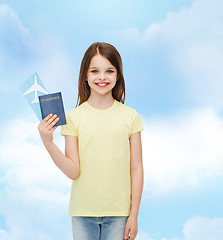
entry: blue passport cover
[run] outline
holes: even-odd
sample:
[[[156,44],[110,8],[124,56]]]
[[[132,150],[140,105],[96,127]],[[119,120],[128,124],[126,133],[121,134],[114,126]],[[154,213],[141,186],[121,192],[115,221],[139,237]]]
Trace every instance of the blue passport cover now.
[[[57,122],[53,127],[67,124],[65,114],[62,97],[61,91],[56,93],[48,94],[40,96],[39,97],[40,107],[42,115],[42,119],[43,119],[49,115],[50,113],[55,114],[60,118],[59,122]]]

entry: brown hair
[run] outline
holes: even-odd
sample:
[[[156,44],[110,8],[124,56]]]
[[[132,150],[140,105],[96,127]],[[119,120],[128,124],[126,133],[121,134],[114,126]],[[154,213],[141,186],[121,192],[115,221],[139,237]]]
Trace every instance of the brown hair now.
[[[123,73],[123,69],[121,57],[119,53],[116,48],[112,45],[107,43],[101,42],[95,42],[87,49],[82,60],[80,69],[78,85],[78,97],[76,107],[81,104],[89,98],[90,94],[90,86],[89,86],[87,81],[85,80],[87,76],[87,72],[90,64],[91,59],[97,54],[99,53],[100,54],[110,61],[110,62],[117,70],[117,76],[119,77],[117,81],[116,80],[116,84],[112,90],[112,94],[113,98],[120,102],[124,104],[125,98],[125,85]]]

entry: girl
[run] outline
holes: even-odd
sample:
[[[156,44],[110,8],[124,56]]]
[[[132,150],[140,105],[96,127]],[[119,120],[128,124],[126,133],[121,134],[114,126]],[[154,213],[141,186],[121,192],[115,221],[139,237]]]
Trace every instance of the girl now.
[[[54,126],[59,120],[57,116],[51,114],[41,121],[38,127],[39,132],[44,145],[55,163],[69,178],[73,180],[70,198],[69,215],[72,216],[73,236],[74,240],[110,240],[135,239],[138,231],[138,214],[141,198],[143,186],[143,174],[141,132],[144,129],[142,121],[138,113],[131,107],[124,105],[125,97],[125,86],[123,74],[121,57],[115,47],[107,43],[98,42],[91,45],[86,51],[82,61],[79,76],[78,97],[76,107],[66,113],[67,124],[62,126],[60,134],[65,137],[65,156],[53,142],[53,133],[56,128]]]

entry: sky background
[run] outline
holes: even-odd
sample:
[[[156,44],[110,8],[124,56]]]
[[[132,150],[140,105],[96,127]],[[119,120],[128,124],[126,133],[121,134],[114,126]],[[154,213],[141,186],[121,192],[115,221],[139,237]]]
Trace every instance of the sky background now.
[[[144,173],[144,189],[139,214],[139,231],[136,240],[223,240],[223,147],[223,66],[223,2],[219,0],[155,0],[119,0],[107,1],[97,0],[50,1],[0,0],[0,106],[1,110],[0,139],[0,240],[31,240],[51,240],[72,239],[72,228],[68,210],[71,181],[56,167],[42,143],[37,129],[39,121],[19,91],[19,85],[36,71],[49,92],[62,91],[66,112],[76,106],[78,77],[81,60],[85,51],[93,42],[102,41],[113,44],[122,55],[126,88],[126,105],[133,107],[141,116],[144,126],[142,135]],[[60,126],[54,133],[54,141],[64,153],[64,137],[60,136]]]

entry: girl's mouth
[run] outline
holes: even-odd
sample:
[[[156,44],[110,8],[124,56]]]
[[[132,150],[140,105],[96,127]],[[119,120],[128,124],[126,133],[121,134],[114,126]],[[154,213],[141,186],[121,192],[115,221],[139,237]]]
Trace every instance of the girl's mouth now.
[[[102,88],[107,86],[108,85],[110,84],[108,83],[95,83],[96,85]]]

